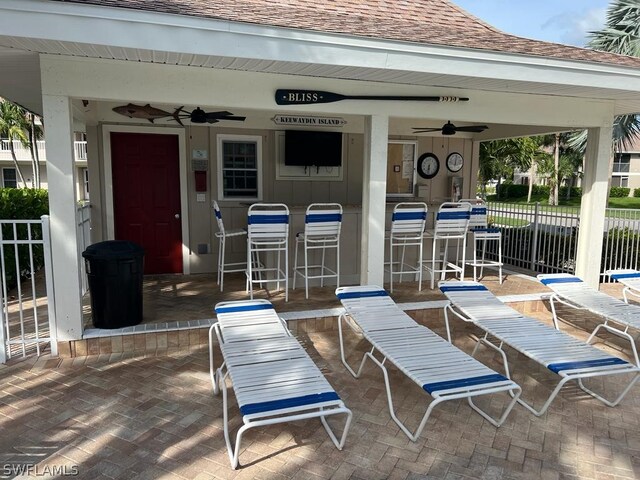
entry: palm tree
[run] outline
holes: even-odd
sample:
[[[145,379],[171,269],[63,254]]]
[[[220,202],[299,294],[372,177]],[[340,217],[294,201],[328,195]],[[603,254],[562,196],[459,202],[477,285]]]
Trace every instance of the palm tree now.
[[[24,117],[23,110],[16,105],[5,100],[0,100],[0,137],[9,139],[9,146],[15,168],[20,182],[25,186],[25,181],[20,167],[17,161],[15,150],[13,144],[13,140],[19,140],[23,145],[28,146],[29,140],[24,128]]]
[[[37,189],[41,189],[39,155],[37,145],[37,141],[43,138],[44,134],[42,128],[36,124],[36,120],[37,116],[31,112],[25,111],[24,113],[27,125],[30,152],[32,160],[33,178],[34,182],[33,186]]]
[[[613,0],[608,8],[606,22],[604,28],[590,33],[590,39],[587,46],[592,49],[636,57],[640,57],[640,0]],[[634,140],[640,138],[640,117],[636,115],[623,115],[615,118],[613,128],[613,148],[616,153],[628,148],[633,144]],[[571,144],[582,152],[586,151],[586,131],[575,133],[571,140]]]
[[[529,169],[533,160],[533,150],[538,148],[531,145],[533,141],[529,138],[511,138],[480,143],[480,165],[478,177],[481,184],[482,193],[486,195],[486,185],[489,180],[498,180],[497,193],[499,193],[501,183],[503,179],[512,177],[515,169],[523,171]]]

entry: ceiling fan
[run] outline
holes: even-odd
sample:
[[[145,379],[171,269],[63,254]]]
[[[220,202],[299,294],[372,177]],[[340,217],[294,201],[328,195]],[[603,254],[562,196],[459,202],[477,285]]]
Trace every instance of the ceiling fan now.
[[[242,116],[234,116],[231,112],[225,111],[206,112],[199,107],[190,112],[184,109],[184,105],[175,110],[174,118],[182,125],[181,119],[189,119],[191,123],[202,124],[207,123],[211,124],[216,123],[222,120],[244,121],[246,117]]]
[[[479,133],[489,128],[488,126],[484,125],[479,125],[465,126],[457,127],[449,121],[440,128],[431,128],[413,127],[415,133],[423,133],[441,131],[441,134],[447,136],[454,135],[458,132],[468,132]]]

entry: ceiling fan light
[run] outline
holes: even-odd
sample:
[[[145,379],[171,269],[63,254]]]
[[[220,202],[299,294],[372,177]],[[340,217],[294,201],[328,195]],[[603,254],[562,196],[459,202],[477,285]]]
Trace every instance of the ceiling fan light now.
[[[199,124],[208,122],[207,121],[207,117],[205,112],[199,107],[195,108],[191,113],[190,119],[192,123],[197,123]]]
[[[445,124],[442,129],[441,131],[442,135],[448,136],[453,135],[455,135],[456,131],[456,127],[450,124]]]

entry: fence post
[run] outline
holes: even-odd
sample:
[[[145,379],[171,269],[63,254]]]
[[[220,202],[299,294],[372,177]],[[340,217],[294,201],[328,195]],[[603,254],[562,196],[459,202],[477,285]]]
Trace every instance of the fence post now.
[[[44,214],[41,218],[42,222],[43,246],[44,253],[45,273],[47,298],[47,302],[49,325],[49,332],[51,353],[54,357],[58,355],[57,338],[57,324],[55,314],[55,290],[53,278],[52,257],[50,237],[50,233],[49,216]]]
[[[8,348],[6,332],[7,326],[5,323],[9,321],[5,318],[4,299],[1,287],[0,287],[0,364],[3,364],[7,362],[7,348]]]
[[[533,224],[533,236],[531,246],[530,270],[535,272],[535,267],[537,255],[538,243],[539,219],[540,202],[536,202],[535,206]]]

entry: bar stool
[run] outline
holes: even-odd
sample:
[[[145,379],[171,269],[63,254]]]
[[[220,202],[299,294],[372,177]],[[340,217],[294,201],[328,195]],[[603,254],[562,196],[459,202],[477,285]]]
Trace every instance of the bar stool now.
[[[468,202],[471,206],[469,226],[469,232],[473,237],[473,262],[467,262],[467,265],[473,266],[473,277],[475,281],[482,276],[484,267],[497,268],[499,277],[500,285],[503,281],[502,270],[502,254],[501,241],[502,237],[500,229],[488,226],[488,211],[485,202],[480,199],[464,199],[459,202]],[[489,260],[485,259],[487,242],[497,242],[497,260]],[[477,253],[480,248],[479,243],[481,243],[481,257],[479,261],[477,258]],[[478,266],[480,269],[480,274],[478,278],[477,271]]]
[[[435,279],[436,273],[440,273],[442,281],[448,272],[459,274],[460,280],[464,280],[464,271],[467,233],[470,216],[471,205],[467,203],[455,202],[445,202],[440,206],[436,216],[434,229],[426,232],[425,238],[432,238],[432,259],[426,263],[425,268],[431,273],[431,289],[435,289]],[[456,240],[456,261],[451,263],[448,259],[449,240]],[[462,259],[460,262],[460,241],[462,241]],[[441,256],[440,249],[444,241],[444,249]],[[437,263],[440,268],[435,268]]]
[[[220,291],[223,291],[224,273],[242,272],[246,271],[246,262],[225,263],[225,259],[226,239],[234,237],[247,236],[247,230],[243,229],[226,230],[224,226],[220,209],[215,199],[213,202],[213,208],[218,227],[218,232],[215,233],[215,236],[218,240],[219,245],[218,252],[217,277],[217,282],[220,288]]]
[[[389,241],[389,258],[390,292],[393,292],[393,285],[394,275],[399,275],[401,284],[403,274],[412,274],[416,276],[418,281],[418,290],[421,291],[422,285],[423,241],[427,212],[427,205],[422,202],[401,202],[394,207],[391,224],[391,229],[387,234]],[[413,246],[417,247],[417,260],[415,265],[410,265],[405,262],[406,247],[411,247]],[[400,261],[394,262],[394,252],[401,248]],[[397,262],[398,270],[393,269]]]
[[[323,288],[325,278],[336,278],[336,287],[339,287],[340,257],[340,238],[342,215],[343,211],[341,205],[337,203],[314,203],[308,206],[305,216],[305,230],[296,234],[296,241],[294,261],[294,268],[293,289],[296,289],[296,275],[303,277],[305,281],[305,298],[308,298],[308,279],[320,279]],[[336,266],[334,271],[325,265],[326,249],[335,249],[336,255]],[[309,264],[309,253],[314,250],[321,250],[321,264]],[[298,253],[300,245],[304,247],[304,263],[302,267],[298,267]],[[309,275],[309,269],[320,270],[317,275]]]
[[[251,299],[253,299],[253,284],[257,282],[258,285],[269,282],[277,282],[277,289],[280,289],[280,282],[284,280],[285,288],[285,301],[288,301],[288,247],[289,225],[289,208],[284,204],[257,203],[250,206],[248,212],[247,257],[247,266],[246,270],[247,284]],[[271,267],[262,264],[258,262],[252,262],[251,259],[259,259],[261,253],[271,253],[276,255],[276,265]],[[276,278],[268,279],[266,275],[269,271],[275,273]],[[284,257],[284,268],[282,264],[282,257]]]

